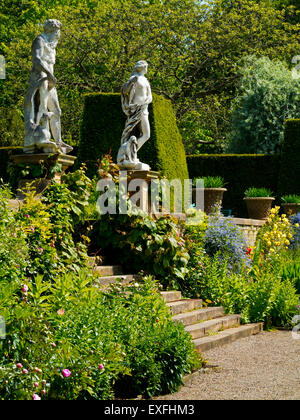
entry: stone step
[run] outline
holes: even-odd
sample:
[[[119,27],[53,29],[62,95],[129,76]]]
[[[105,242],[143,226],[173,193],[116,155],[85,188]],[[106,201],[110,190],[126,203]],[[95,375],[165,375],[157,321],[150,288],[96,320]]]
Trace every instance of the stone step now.
[[[190,333],[193,339],[195,339],[207,336],[211,332],[216,332],[230,328],[240,326],[240,315],[228,315],[223,317],[222,317],[211,320],[205,321],[193,325],[185,326],[185,330]]]
[[[110,276],[121,275],[123,274],[122,267],[117,265],[109,266],[95,266],[93,270],[95,274],[98,274],[105,277]]]
[[[116,276],[111,276],[99,277],[99,279],[95,281],[95,286],[100,287],[100,288],[114,284],[116,285],[120,283],[124,285],[128,284],[136,280],[137,282],[140,278],[136,275],[114,275]]]
[[[103,256],[90,256],[89,259],[89,264],[91,267],[100,266],[101,266],[107,263],[107,257]]]
[[[182,299],[184,300],[175,301],[167,303],[166,305],[170,308],[173,315],[186,313],[202,307],[202,300],[200,299],[185,299],[187,300]]]
[[[199,352],[205,352],[219,346],[225,345],[235,341],[242,338],[248,337],[252,335],[257,334],[262,331],[263,327],[263,323],[257,323],[253,324],[248,324],[240,326],[236,328],[231,328],[218,333],[214,336],[204,337],[193,340],[196,348]]]
[[[181,292],[177,291],[168,291],[166,292],[160,292],[161,295],[166,303],[177,301],[181,300],[182,296]]]
[[[186,326],[198,323],[200,321],[204,321],[224,316],[224,311],[223,307],[208,307],[206,308],[200,309],[186,313],[173,316],[173,320],[176,322],[181,322],[185,326]]]

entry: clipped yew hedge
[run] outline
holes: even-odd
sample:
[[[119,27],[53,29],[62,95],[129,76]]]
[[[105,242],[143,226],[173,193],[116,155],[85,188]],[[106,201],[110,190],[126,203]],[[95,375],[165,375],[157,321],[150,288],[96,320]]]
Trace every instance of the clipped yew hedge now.
[[[285,122],[284,141],[282,147],[280,173],[278,190],[280,195],[293,194],[300,195],[300,119],[290,119]]]
[[[277,192],[278,176],[280,165],[280,155],[255,155],[249,154],[245,155],[233,154],[217,154],[213,155],[195,155],[187,156],[189,172],[191,178],[195,178],[207,176],[220,176],[224,178],[226,185],[228,191],[224,193],[223,208],[228,210],[232,210],[234,216],[239,217],[247,217],[247,210],[243,200],[244,196],[244,192],[247,188],[252,186],[257,187],[263,187],[270,188],[276,194]]]
[[[77,165],[86,162],[88,167],[88,174],[91,176],[96,173],[95,161],[102,156],[110,152],[115,162],[116,160],[122,133],[125,126],[126,117],[122,112],[120,94],[106,93],[95,93],[85,95],[85,101],[79,148]],[[188,172],[185,152],[181,136],[176,123],[176,119],[170,101],[158,95],[153,94],[153,102],[149,107],[149,117],[151,128],[151,138],[141,149],[138,156],[141,161],[149,164],[152,170],[156,170],[169,179],[179,178],[183,180],[188,178]]]

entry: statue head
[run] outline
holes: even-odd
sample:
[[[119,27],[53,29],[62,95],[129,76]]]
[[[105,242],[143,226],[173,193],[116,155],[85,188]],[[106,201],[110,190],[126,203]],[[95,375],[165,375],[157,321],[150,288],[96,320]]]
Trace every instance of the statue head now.
[[[133,72],[139,73],[143,72],[145,74],[147,73],[148,67],[148,63],[146,61],[142,60],[141,60],[137,62],[133,70]]]
[[[43,26],[45,34],[55,34],[55,32],[58,38],[60,34],[60,30],[62,26],[61,22],[55,19],[48,19],[50,20],[46,20]]]

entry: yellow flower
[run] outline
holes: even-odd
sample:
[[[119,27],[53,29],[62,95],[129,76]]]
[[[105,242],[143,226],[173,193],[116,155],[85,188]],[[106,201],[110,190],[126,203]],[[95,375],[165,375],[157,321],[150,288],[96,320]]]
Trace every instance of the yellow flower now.
[[[297,222],[294,226],[297,228],[299,228],[299,224]]]

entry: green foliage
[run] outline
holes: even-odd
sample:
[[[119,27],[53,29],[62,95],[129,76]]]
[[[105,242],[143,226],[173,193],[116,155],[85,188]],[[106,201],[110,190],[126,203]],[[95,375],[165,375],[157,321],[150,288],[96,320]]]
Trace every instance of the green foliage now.
[[[80,124],[83,105],[81,95],[92,91],[105,92],[119,92],[133,65],[142,57],[150,61],[149,78],[154,91],[171,99],[189,152],[195,153],[202,150],[194,150],[194,144],[198,145],[198,140],[214,139],[217,150],[224,145],[224,134],[229,118],[229,106],[239,75],[240,58],[250,54],[263,55],[289,62],[299,49],[298,26],[291,24],[283,12],[266,3],[249,0],[232,0],[228,8],[223,1],[202,2],[191,0],[155,0],[146,2],[141,0],[103,0],[99,2],[87,0],[76,1],[70,0],[29,0],[25,2],[1,0],[0,39],[0,53],[6,57],[8,78],[0,83],[0,106],[17,107],[21,112],[23,105],[24,87],[27,82],[30,69],[30,44],[42,28],[37,24],[54,16],[63,23],[62,36],[57,53],[56,73],[59,83],[59,97],[62,110],[64,139],[78,145]]]
[[[250,187],[244,193],[246,198],[250,198],[265,197],[272,197],[273,194],[271,190],[267,188],[260,188]]]
[[[21,293],[16,289],[0,286],[0,312],[6,319],[7,335],[2,344],[0,356],[0,398],[14,400],[32,400],[34,394],[43,399],[68,400],[82,399],[87,400],[102,400],[113,399],[115,395],[121,397],[142,395],[148,397],[176,391],[182,383],[183,375],[202,365],[201,359],[196,353],[189,334],[185,332],[183,326],[174,324],[168,309],[157,291],[157,285],[151,278],[145,278],[145,283],[138,286],[131,285],[122,289],[117,287],[102,294],[98,289],[91,287],[92,277],[84,270],[77,275],[69,273],[55,279],[50,287],[43,282],[41,277],[37,277],[34,284],[28,284],[29,290]]]
[[[10,189],[2,187],[0,199],[2,217],[0,233],[1,244],[3,240],[1,259],[1,268],[6,276],[14,278],[19,276],[21,282],[24,277],[34,277],[38,274],[42,274],[45,280],[51,280],[66,270],[78,271],[80,266],[83,267],[87,265],[87,248],[85,243],[89,239],[85,236],[75,235],[75,227],[85,219],[85,210],[88,204],[91,182],[85,175],[84,168],[64,177],[64,183],[60,185],[55,183],[51,184],[44,194],[42,200],[36,199],[34,191],[28,193],[24,202],[19,211],[13,211],[9,205]]]
[[[22,118],[18,109],[11,109],[2,107],[0,110],[0,147],[22,146],[23,142],[23,134],[24,130]]]
[[[295,282],[290,280],[282,281],[278,271],[274,268],[270,270],[265,269],[261,266],[252,267],[251,275],[248,270],[239,273],[233,273],[229,274],[226,260],[221,263],[217,255],[208,261],[206,269],[201,268],[198,278],[199,293],[202,299],[218,306],[224,306],[226,313],[242,313],[242,322],[246,323],[253,322],[264,322],[265,329],[274,326],[284,326],[291,325],[291,320],[296,313],[299,300],[295,286]]]
[[[299,161],[300,147],[300,119],[293,120],[289,120],[285,122],[284,140],[282,148],[282,154],[279,179],[279,184],[278,188],[281,195],[286,194],[300,194],[300,187],[299,183],[300,175],[300,165]]]
[[[86,162],[89,168],[89,175],[92,176],[96,174],[96,160],[109,152],[115,160],[120,146],[120,140],[125,124],[126,118],[122,111],[120,98],[120,94],[91,94],[85,96],[85,104],[79,149],[78,163]],[[141,161],[147,162],[153,170],[159,171],[169,179],[173,179],[178,178],[183,180],[188,178],[188,174],[185,153],[180,134],[177,127],[175,117],[170,102],[154,93],[153,98],[153,102],[149,107],[149,118],[152,130],[151,139],[144,145],[139,154]]]
[[[8,167],[10,155],[13,153],[15,154],[22,153],[22,148],[20,148],[4,147],[6,148],[0,147],[0,179],[5,180],[3,181],[8,182],[9,180]]]
[[[299,103],[300,91],[300,85],[299,80],[293,78],[290,70],[282,63],[277,61],[273,61],[266,57],[258,58],[254,57],[250,57],[245,60],[244,66],[241,70],[242,77],[240,81],[236,98],[233,103],[233,108],[230,139],[228,151],[234,153],[278,153],[282,144],[284,131],[284,121],[288,118],[294,118],[299,117],[300,113]]]
[[[197,179],[203,179],[204,183],[204,188],[222,188],[225,186],[224,181],[225,180],[221,177],[217,177],[219,176],[213,177],[209,176],[207,177],[200,178],[202,177],[200,177],[193,180],[193,184],[196,185]]]
[[[298,195],[293,194],[289,195],[286,195],[281,198],[282,202],[285,203],[292,203],[292,204],[296,203],[296,204],[300,203],[300,196]]]
[[[132,271],[136,272],[143,271],[156,277],[165,288],[176,288],[181,283],[187,271],[186,267],[189,257],[186,251],[184,240],[179,233],[179,227],[175,219],[166,217],[162,217],[156,220],[149,216],[131,214],[133,215],[110,215],[102,216],[99,221],[95,224],[92,234],[92,243],[106,254],[114,256],[114,263],[122,263],[125,269],[127,267]]]
[[[231,209],[235,217],[247,217],[247,210],[243,200],[245,190],[251,185],[257,187],[264,185],[273,191],[277,192],[277,186],[280,160],[280,156],[274,155],[223,155],[193,155],[187,157],[189,172],[191,178],[197,178],[203,176],[221,176],[225,180],[227,191],[223,199],[223,209]]]
[[[18,281],[22,282],[26,275],[27,261],[29,257],[29,249],[26,242],[26,234],[24,231],[22,224],[16,221],[12,212],[9,208],[9,200],[11,197],[11,191],[4,185],[0,185],[0,283],[7,281]]]

